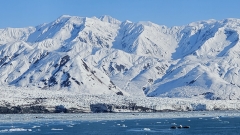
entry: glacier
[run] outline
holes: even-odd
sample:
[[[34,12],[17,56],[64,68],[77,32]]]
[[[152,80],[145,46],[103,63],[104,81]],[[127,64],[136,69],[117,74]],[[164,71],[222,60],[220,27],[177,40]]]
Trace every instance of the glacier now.
[[[117,102],[124,104],[124,99],[134,101],[133,103],[150,108],[153,106],[160,108],[154,110],[201,110],[228,109],[239,109],[237,102],[240,96],[240,84],[239,80],[240,66],[239,52],[240,48],[239,39],[240,27],[240,19],[231,18],[222,20],[210,20],[194,22],[183,26],[168,27],[150,22],[142,22],[120,21],[110,16],[92,17],[83,17],[64,15],[51,22],[39,25],[34,27],[18,28],[10,28],[0,29],[0,68],[1,104],[6,105],[7,102],[13,106],[18,105],[29,105],[26,100],[32,101],[39,98],[48,99],[52,99],[56,104],[47,100],[40,104],[56,106],[60,103],[58,98],[63,97],[66,102],[60,101],[66,106],[76,108],[77,104],[71,103],[76,106],[71,106],[69,102],[82,102],[88,106],[92,104],[97,104],[98,101],[104,100],[102,103],[112,104],[106,100],[113,101],[117,106]],[[88,95],[96,101],[82,101]],[[19,104],[15,103],[15,98],[19,99]],[[209,107],[207,103],[211,100],[211,102]],[[175,104],[178,107],[171,107]],[[19,96],[14,96],[17,92]]]

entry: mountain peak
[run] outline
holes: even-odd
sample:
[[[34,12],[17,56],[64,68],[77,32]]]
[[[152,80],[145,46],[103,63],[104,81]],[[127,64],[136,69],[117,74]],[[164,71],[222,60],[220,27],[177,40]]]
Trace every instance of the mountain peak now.
[[[73,16],[67,15],[63,15],[59,17],[56,19],[56,21],[67,20],[71,18]]]
[[[147,26],[152,27],[160,26],[159,25],[154,23],[150,21],[141,21],[137,23],[140,24]],[[168,28],[164,25],[160,25],[163,27]]]
[[[229,18],[225,19],[221,22],[226,23],[231,23],[235,24],[236,23],[240,23],[240,19],[234,18]]]
[[[58,22],[56,23],[60,22],[64,22],[70,20],[72,21],[79,20],[86,18],[86,17],[73,16],[67,15],[63,15],[61,16],[57,19],[56,20],[55,22]]]
[[[68,15],[63,15],[58,18],[69,18],[73,16]]]
[[[119,24],[122,22],[108,15],[103,15],[105,16],[100,16],[99,18],[101,21],[110,23],[115,24]]]

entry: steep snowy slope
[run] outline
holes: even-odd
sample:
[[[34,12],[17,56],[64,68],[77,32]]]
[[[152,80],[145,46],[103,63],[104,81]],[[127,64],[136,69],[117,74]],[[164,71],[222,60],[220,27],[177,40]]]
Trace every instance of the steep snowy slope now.
[[[98,34],[102,33],[102,29],[94,29],[98,26],[91,24],[99,22],[103,24],[102,28],[106,28],[112,24],[107,24],[96,18],[90,18],[92,19],[78,17],[62,16],[54,22],[37,26],[34,31],[29,32],[27,38],[21,38],[25,36],[25,29],[17,29],[17,36],[13,38],[10,43],[7,39],[1,47],[0,74],[1,81],[0,79],[1,84],[14,85],[24,87],[36,87],[44,89],[66,89],[74,91],[79,91],[79,93],[99,94],[110,93],[122,94],[128,94],[121,91],[105,74],[94,67],[88,64],[83,60],[85,56],[92,54],[93,50],[109,44],[99,39]],[[4,34],[9,29],[3,30],[3,40],[7,36],[11,37],[15,34],[10,35]],[[92,25],[95,28],[88,28]],[[88,38],[82,37],[88,35]],[[91,29],[95,30],[94,33]],[[98,45],[97,42],[101,42]]]
[[[182,38],[176,51],[173,55],[173,59],[181,59],[177,64],[173,65],[168,69],[167,74],[163,77],[155,81],[153,86],[149,87],[151,90],[147,96],[181,96],[192,97],[202,95],[206,95],[206,98],[217,99],[239,99],[240,95],[239,91],[240,86],[238,80],[239,64],[239,36],[240,30],[239,25],[240,20],[234,19],[227,19],[222,21],[216,21],[212,20],[205,22],[201,22],[189,24],[183,31]],[[194,87],[188,87],[190,86],[196,86]]]
[[[143,96],[194,97],[201,97],[209,99],[239,99],[240,95],[240,84],[239,80],[240,66],[239,52],[240,48],[239,43],[240,23],[240,19],[226,19],[221,21],[213,20],[195,22],[185,26],[168,28],[162,25],[158,25],[151,22],[141,22],[135,23],[128,21],[120,21],[109,16],[95,17],[90,18],[64,15],[52,22],[33,27],[25,28],[12,28],[0,29],[0,83],[3,85],[13,85],[21,87],[42,88],[40,89],[60,90],[64,89],[77,92],[84,94],[114,94]]]
[[[7,84],[19,86],[24,87],[36,87],[44,89],[53,89],[55,90],[66,89],[74,91],[81,93],[98,94],[109,93],[113,93],[124,94],[110,81],[109,77],[97,69],[86,63],[83,59],[80,54],[73,55],[73,54],[65,52],[49,52],[45,50],[28,48],[22,44],[13,44],[7,46],[11,46],[13,54],[12,55],[7,51],[4,50],[6,59],[1,62],[0,76],[1,80],[1,84]],[[24,49],[19,49],[22,45]]]

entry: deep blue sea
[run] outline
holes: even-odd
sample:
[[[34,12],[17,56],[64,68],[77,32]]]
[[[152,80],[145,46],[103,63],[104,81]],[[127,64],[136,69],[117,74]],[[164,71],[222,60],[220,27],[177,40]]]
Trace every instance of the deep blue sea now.
[[[77,119],[77,116],[75,120],[72,114],[71,116],[73,119],[67,119],[67,115],[62,116],[57,118],[48,116],[47,118],[42,115],[0,115],[0,118],[5,119],[0,122],[0,135],[240,135],[240,117],[227,116],[207,117],[200,117],[178,118],[147,118],[135,116],[131,119],[124,119],[125,114],[121,114],[122,118],[113,120],[96,120],[97,115],[94,115],[95,119],[88,118],[91,120],[83,119]],[[189,129],[173,129],[169,128],[173,125],[191,126]],[[115,116],[111,113],[111,117]],[[108,114],[105,114],[107,118]],[[117,114],[116,117],[120,117]]]

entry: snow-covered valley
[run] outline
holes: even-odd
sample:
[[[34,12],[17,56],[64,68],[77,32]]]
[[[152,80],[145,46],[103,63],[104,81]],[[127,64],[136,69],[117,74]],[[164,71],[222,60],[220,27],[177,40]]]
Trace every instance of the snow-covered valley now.
[[[195,110],[233,110],[240,109],[238,102],[240,98],[240,51],[240,44],[239,40],[240,26],[240,19],[211,20],[194,22],[184,26],[176,26],[169,28],[163,25],[158,25],[151,22],[140,22],[134,23],[128,20],[122,22],[109,16],[95,17],[82,17],[63,15],[54,21],[34,27],[20,28],[12,28],[0,29],[0,82],[1,86],[0,91],[0,104],[5,107],[12,106],[43,106],[50,110],[54,110],[56,106],[78,109],[79,112],[90,112],[92,108],[98,108],[95,106],[104,106],[113,111],[129,111],[144,110],[153,111],[176,110],[180,111]]]

